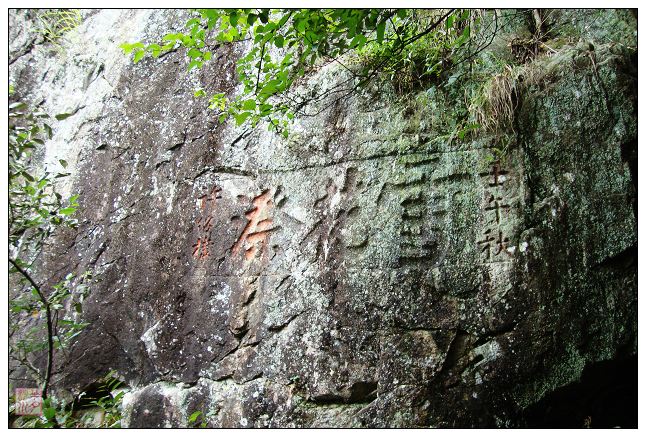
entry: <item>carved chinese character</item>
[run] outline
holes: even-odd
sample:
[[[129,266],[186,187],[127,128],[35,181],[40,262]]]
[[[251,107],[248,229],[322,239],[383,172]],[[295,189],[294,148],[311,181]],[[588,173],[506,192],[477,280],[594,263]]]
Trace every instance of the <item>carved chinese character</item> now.
[[[202,260],[210,256],[210,251],[209,249],[212,243],[211,238],[211,232],[213,225],[213,213],[215,209],[215,203],[217,199],[221,199],[221,187],[214,186],[210,192],[198,198],[202,212],[202,217],[197,218],[196,222],[198,233],[198,238],[196,242],[192,247],[193,251],[193,257],[199,260]]]
[[[508,238],[503,236],[503,234],[499,229],[498,233],[498,237],[495,242],[497,247],[497,251],[493,254],[495,255],[499,255],[503,250],[506,250],[508,241],[510,240]]]
[[[492,229],[487,229],[484,234],[483,240],[479,241],[478,240],[478,244],[483,246],[481,252],[486,252],[486,259],[492,259],[491,253],[495,245],[495,251],[492,256],[496,256],[506,250],[509,239],[503,235],[502,231],[498,230],[497,234],[497,238],[495,238]]]
[[[491,188],[492,187],[502,186],[507,179],[506,178],[508,171],[501,169],[500,162],[496,161],[493,166],[492,171],[487,175],[493,176],[493,181],[488,184]]]
[[[210,237],[203,238],[201,236],[193,246],[193,256],[197,259],[202,260],[206,258],[210,255],[209,248],[211,242]]]
[[[496,239],[491,236],[491,229],[487,229],[485,232],[484,237],[486,237],[482,240],[477,242],[478,245],[482,245],[483,246],[481,252],[485,252],[486,250],[486,258],[489,259],[491,258],[491,242],[494,242],[495,240]]]
[[[490,211],[495,211],[496,217],[496,222],[500,224],[500,211],[504,209],[509,209],[510,205],[503,203],[503,198],[500,196],[495,196],[492,194],[488,200],[488,204],[491,205],[485,208],[485,210]]]
[[[210,193],[204,195],[200,197],[200,206],[203,211],[207,206],[214,207],[216,199],[221,199],[220,191],[221,193],[221,188],[214,186]]]
[[[253,259],[258,251],[264,251],[266,247],[269,233],[273,231],[273,221],[270,217],[270,212],[273,207],[273,190],[267,190],[253,199],[254,208],[244,214],[248,221],[240,236],[232,248],[232,255],[237,255],[241,249],[244,249],[245,260],[249,261]]]

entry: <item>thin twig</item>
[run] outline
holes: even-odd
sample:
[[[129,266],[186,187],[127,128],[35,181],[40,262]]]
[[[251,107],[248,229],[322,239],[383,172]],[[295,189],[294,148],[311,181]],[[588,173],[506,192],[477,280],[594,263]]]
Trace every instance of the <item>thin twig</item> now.
[[[260,59],[258,69],[256,84],[254,93],[257,95],[261,71],[264,54],[266,43],[267,42],[265,42],[262,47]]]

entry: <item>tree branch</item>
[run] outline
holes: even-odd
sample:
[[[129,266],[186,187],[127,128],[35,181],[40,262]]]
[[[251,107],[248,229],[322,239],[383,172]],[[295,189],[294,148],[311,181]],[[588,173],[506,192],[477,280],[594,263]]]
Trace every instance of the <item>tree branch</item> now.
[[[265,47],[266,43],[263,43],[261,54],[259,62],[257,77],[255,89],[254,93],[257,97],[260,77],[262,66],[263,59],[264,57]]]
[[[31,285],[36,291],[41,302],[45,308],[46,316],[47,331],[48,337],[47,366],[43,384],[42,395],[43,398],[47,398],[47,393],[52,372],[53,362],[53,353],[54,349],[53,338],[53,331],[51,310],[49,301],[42,292],[40,288],[28,272],[23,269],[15,260],[9,258],[9,261],[14,267]]]

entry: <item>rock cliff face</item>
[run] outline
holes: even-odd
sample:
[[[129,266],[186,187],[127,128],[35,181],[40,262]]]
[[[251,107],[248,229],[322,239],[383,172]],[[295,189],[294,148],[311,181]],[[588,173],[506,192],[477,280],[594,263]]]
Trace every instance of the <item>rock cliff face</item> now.
[[[53,126],[55,137],[45,145],[44,164],[67,159],[74,177],[62,189],[80,194],[79,229],[59,232],[44,254],[40,274],[54,281],[67,272],[93,270],[98,278],[83,312],[88,325],[66,359],[58,359],[58,388],[77,392],[114,368],[132,389],[125,399],[125,427],[185,426],[192,411],[203,411],[209,426],[239,427],[280,426],[523,426],[523,411],[556,389],[578,380],[588,364],[634,356],[637,347],[636,192],[636,59],[611,37],[592,29],[590,46],[572,46],[534,63],[538,71],[550,70],[549,76],[527,86],[518,101],[514,139],[501,159],[491,160],[492,148],[503,148],[496,136],[475,134],[462,141],[447,139],[437,120],[451,105],[424,91],[412,97],[397,95],[387,87],[358,94],[311,117],[296,120],[287,141],[262,129],[242,129],[220,124],[193,94],[194,87],[235,92],[235,62],[243,47],[222,48],[202,70],[186,74],[186,59],[178,52],[132,64],[117,47],[121,42],[155,38],[187,21],[187,11],[84,11],[83,24],[66,36],[62,51],[43,43],[31,24],[30,13],[13,10],[10,15],[10,76],[20,97],[43,104],[48,113],[74,113]],[[343,80],[343,71],[328,65],[301,85],[302,89]],[[606,11],[601,18],[636,29],[636,19],[627,11]],[[621,37],[637,39],[631,30]]]

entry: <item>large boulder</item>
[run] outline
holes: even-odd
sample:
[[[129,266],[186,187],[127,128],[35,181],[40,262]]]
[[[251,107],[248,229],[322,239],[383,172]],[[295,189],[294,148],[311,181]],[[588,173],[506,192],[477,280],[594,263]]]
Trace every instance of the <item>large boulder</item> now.
[[[57,359],[57,388],[78,392],[114,368],[132,389],[125,399],[125,427],[187,426],[190,414],[202,410],[207,425],[227,427],[470,426],[519,426],[527,423],[523,412],[559,388],[577,381],[589,365],[635,356],[637,347],[636,94],[636,58],[629,49],[608,40],[564,47],[557,55],[539,57],[527,68],[550,72],[519,87],[513,141],[503,147],[499,136],[483,133],[456,139],[443,135],[440,119],[452,106],[429,90],[402,96],[386,85],[353,95],[311,117],[296,118],[287,140],[264,129],[236,128],[219,122],[203,101],[192,97],[195,88],[236,93],[235,63],[245,46],[220,47],[205,68],[186,74],[186,59],[180,51],[134,64],[117,47],[122,42],[156,38],[183,25],[189,12],[100,10],[83,12],[83,22],[56,48],[37,39],[29,12],[10,12],[10,74],[18,94],[52,112],[74,114],[54,125],[55,138],[46,143],[43,164],[65,158],[73,175],[60,189],[80,194],[79,229],[59,232],[45,251],[39,273],[54,282],[66,273],[92,270],[99,279],[85,304],[83,318],[90,323],[68,354]],[[301,89],[344,81],[344,71],[331,64],[306,79]],[[627,11],[607,11],[601,16],[636,28],[636,19]],[[492,159],[492,150],[506,148],[505,154]]]

